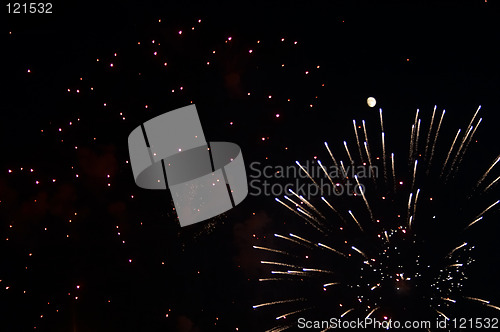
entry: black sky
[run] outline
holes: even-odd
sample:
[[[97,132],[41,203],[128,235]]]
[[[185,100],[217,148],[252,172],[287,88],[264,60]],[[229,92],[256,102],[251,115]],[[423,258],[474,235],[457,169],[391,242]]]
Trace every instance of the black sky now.
[[[247,164],[256,161],[288,165],[297,160],[310,160],[319,153],[325,140],[339,143],[352,136],[351,122],[353,117],[377,124],[378,114],[366,106],[366,98],[373,95],[384,109],[388,130],[394,136],[393,147],[397,152],[407,149],[408,134],[416,107],[421,109],[427,125],[434,106],[448,111],[442,137],[452,138],[457,128],[466,125],[478,105],[482,105],[484,120],[468,165],[463,168],[463,183],[468,183],[497,156],[498,93],[500,86],[499,42],[500,15],[493,1],[408,1],[356,1],[218,2],[92,1],[70,3],[54,3],[54,14],[8,14],[3,4],[0,17],[1,72],[0,137],[3,157],[0,161],[0,287],[0,331],[75,331],[205,331],[262,330],[249,307],[263,295],[250,279],[257,277],[254,254],[247,254],[251,234],[270,235],[288,214],[278,209],[272,197],[248,197],[240,207],[222,216],[222,221],[194,226],[181,231],[176,225],[169,194],[137,189],[128,164],[127,133],[155,115],[195,102],[208,140],[239,143]],[[477,267],[470,272],[470,290],[499,302],[496,233],[495,214],[486,227],[471,234],[477,245]],[[162,61],[152,57],[152,38],[161,43],[157,50],[168,57],[168,73],[160,70]],[[230,35],[234,40],[227,50],[223,42]],[[182,84],[186,93],[170,94]],[[279,64],[283,62],[288,67],[284,74]],[[212,48],[218,49],[213,59],[209,53]],[[204,62],[209,60],[215,64],[208,69]],[[127,121],[121,121],[120,111],[126,114]],[[310,76],[296,75],[310,69]],[[116,70],[109,68],[108,63],[116,62]],[[75,182],[75,172],[83,178]],[[279,43],[284,36],[288,46]],[[250,58],[249,48],[256,49]]]

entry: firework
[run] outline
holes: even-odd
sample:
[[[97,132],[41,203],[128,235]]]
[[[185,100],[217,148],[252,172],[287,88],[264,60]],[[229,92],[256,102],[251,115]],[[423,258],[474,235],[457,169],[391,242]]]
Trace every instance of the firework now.
[[[285,196],[285,201],[275,198],[279,203],[296,214],[307,226],[301,227],[302,234],[274,234],[280,248],[253,247],[273,256],[273,260],[262,260],[262,264],[274,266],[270,274],[286,276],[286,278],[262,278],[258,281],[286,287],[286,291],[281,297],[253,306],[257,310],[264,306],[278,313],[276,320],[288,319],[286,323],[276,325],[268,331],[282,331],[296,326],[298,317],[307,317],[311,320],[328,320],[332,317],[347,318],[410,319],[421,318],[434,319],[439,318],[449,320],[457,304],[482,305],[489,310],[500,309],[486,300],[463,295],[463,288],[469,266],[474,262],[471,253],[475,247],[462,239],[467,230],[479,222],[491,217],[498,207],[500,200],[482,198],[476,210],[469,208],[475,195],[490,192],[500,178],[492,176],[500,157],[494,160],[468,192],[464,208],[450,208],[450,201],[456,198],[452,193],[460,181],[459,172],[464,157],[482,119],[477,120],[480,106],[465,130],[459,129],[449,145],[440,133],[444,120],[445,110],[439,116],[435,106],[426,132],[418,109],[411,127],[407,165],[396,172],[396,159],[395,152],[387,154],[388,142],[384,126],[382,110],[380,108],[380,142],[369,139],[367,125],[363,119],[361,127],[353,120],[354,135],[358,155],[348,148],[348,141],[343,142],[346,157],[352,166],[372,166],[381,168],[380,177],[371,170],[368,179],[346,173],[342,156],[335,156],[329,144],[324,143],[331,162],[316,161],[329,184],[353,182],[359,190],[350,196],[325,195],[322,178],[310,176],[319,172],[310,172],[297,161],[298,165],[312,183],[320,188],[320,194],[310,198],[290,190],[292,197]],[[334,178],[328,170],[339,165],[342,170],[340,178]]]

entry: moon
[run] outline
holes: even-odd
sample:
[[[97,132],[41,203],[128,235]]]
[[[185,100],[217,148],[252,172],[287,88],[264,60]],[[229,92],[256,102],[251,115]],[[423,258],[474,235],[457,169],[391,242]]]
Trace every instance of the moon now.
[[[373,97],[368,97],[367,100],[367,105],[370,107],[374,107],[376,104],[376,99]]]

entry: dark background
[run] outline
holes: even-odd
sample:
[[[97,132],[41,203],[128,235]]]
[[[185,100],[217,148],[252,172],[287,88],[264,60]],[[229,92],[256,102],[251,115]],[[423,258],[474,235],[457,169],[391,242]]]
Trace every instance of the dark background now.
[[[263,2],[217,2],[90,1],[53,3],[53,14],[8,14],[4,2],[0,10],[1,80],[0,125],[2,158],[0,162],[0,331],[126,331],[205,331],[264,330],[251,308],[261,291],[255,282],[258,258],[246,252],[256,238],[270,235],[289,214],[277,206],[272,197],[248,197],[240,206],[215,220],[179,230],[168,193],[137,189],[128,164],[127,136],[137,125],[159,114],[195,102],[208,140],[239,143],[247,165],[253,161],[290,166],[296,160],[310,160],[323,150],[323,141],[341,143],[346,137],[352,141],[351,119],[366,119],[374,132],[378,125],[378,106],[383,108],[392,151],[407,151],[409,128],[418,107],[427,126],[434,106],[447,111],[441,137],[449,138],[466,125],[479,104],[483,106],[483,121],[470,159],[458,181],[468,184],[482,173],[497,155],[500,15],[493,1],[410,1],[403,4],[397,1]],[[466,291],[499,304],[496,234],[495,213],[486,226],[471,235],[478,249]],[[365,106],[368,95],[378,98],[375,110]],[[491,317],[498,311],[483,311]],[[483,314],[481,306],[473,313]],[[482,206],[496,199],[491,196]]]

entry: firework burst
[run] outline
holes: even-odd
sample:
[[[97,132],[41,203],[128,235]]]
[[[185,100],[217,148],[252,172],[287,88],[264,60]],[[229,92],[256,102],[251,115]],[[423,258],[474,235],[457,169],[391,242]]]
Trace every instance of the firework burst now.
[[[468,269],[473,262],[471,253],[474,247],[467,239],[469,229],[491,217],[498,207],[499,201],[490,197],[499,179],[492,174],[500,159],[499,155],[479,174],[464,195],[464,181],[459,175],[463,160],[481,122],[479,106],[465,130],[459,129],[453,139],[448,142],[440,133],[444,123],[445,111],[438,112],[436,106],[425,130],[418,109],[411,127],[408,153],[405,157],[389,153],[381,108],[379,133],[369,137],[368,126],[364,120],[360,124],[353,120],[354,144],[344,141],[342,157],[334,154],[328,143],[324,143],[329,161],[314,160],[319,173],[296,162],[317,194],[305,194],[289,189],[289,195],[275,199],[278,203],[296,214],[303,222],[292,224],[293,232],[286,234],[274,234],[278,248],[255,246],[266,258],[260,262],[270,268],[269,275],[260,279],[262,283],[272,284],[271,299],[253,306],[255,310],[267,309],[276,316],[271,331],[281,331],[297,326],[299,317],[306,317],[311,321],[324,321],[334,317],[349,319],[374,317],[381,321],[391,319],[451,319],[457,304],[482,305],[489,310],[500,310],[489,301],[466,295],[464,289]],[[350,194],[343,191],[348,184],[353,188]],[[287,292],[279,293],[279,287],[284,287]],[[325,331],[332,327],[323,325]]]

